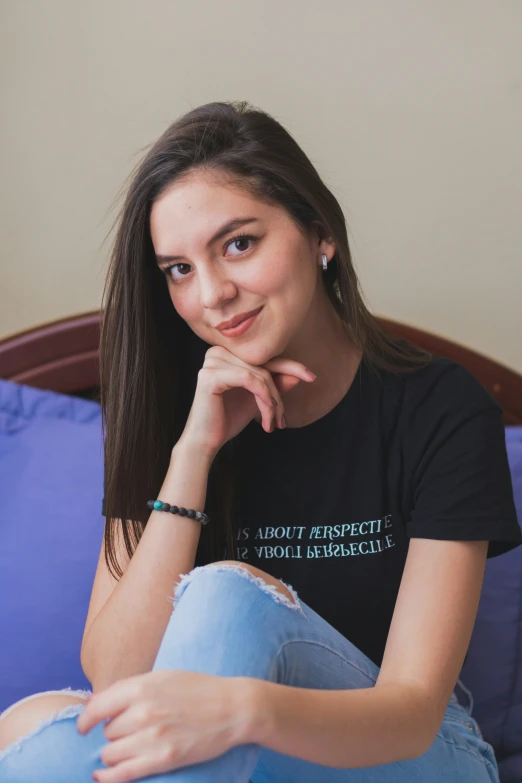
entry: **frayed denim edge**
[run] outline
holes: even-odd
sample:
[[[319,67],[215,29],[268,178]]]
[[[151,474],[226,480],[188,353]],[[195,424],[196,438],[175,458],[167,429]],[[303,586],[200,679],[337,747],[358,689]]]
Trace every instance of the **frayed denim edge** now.
[[[470,716],[472,716],[472,714],[474,703],[474,699],[472,693],[464,684],[460,678],[457,681],[457,685],[461,688],[468,698],[468,706],[464,707]]]
[[[70,704],[48,717],[41,720],[31,732],[12,743],[2,750],[0,750],[0,762],[8,755],[14,752],[20,752],[25,742],[39,733],[54,722],[77,716],[83,710],[85,705],[81,704]],[[75,690],[68,687],[64,689],[48,691],[30,695],[16,702],[0,714],[0,720],[20,704],[42,695],[53,694],[64,694],[82,697],[85,699],[93,692],[89,690]]]
[[[294,600],[294,602],[285,595],[281,593],[276,585],[269,584],[261,577],[255,576],[248,568],[244,568],[241,564],[236,565],[228,564],[215,564],[211,563],[205,566],[198,566],[190,571],[189,574],[180,574],[180,580],[175,587],[173,599],[171,599],[174,609],[187,586],[194,578],[199,573],[206,569],[212,568],[219,571],[234,571],[258,586],[261,590],[269,595],[278,603],[280,603],[293,610],[298,612],[307,620],[306,614],[302,608],[296,592],[292,587],[281,580],[278,580],[289,590]]]

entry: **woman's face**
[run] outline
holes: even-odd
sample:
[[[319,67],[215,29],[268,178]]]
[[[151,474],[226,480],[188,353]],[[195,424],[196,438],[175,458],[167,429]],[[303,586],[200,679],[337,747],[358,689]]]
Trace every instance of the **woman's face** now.
[[[320,288],[321,253],[326,253],[330,260],[336,248],[313,231],[305,236],[282,208],[256,200],[244,190],[219,181],[208,174],[197,173],[171,187],[155,201],[151,209],[150,230],[158,265],[164,273],[174,308],[196,334],[208,344],[223,346],[248,363],[261,364],[282,353],[298,336]],[[235,337],[227,336],[215,327],[222,322],[260,307],[262,308],[245,334]],[[220,234],[233,221],[244,221],[244,225],[237,225]]]

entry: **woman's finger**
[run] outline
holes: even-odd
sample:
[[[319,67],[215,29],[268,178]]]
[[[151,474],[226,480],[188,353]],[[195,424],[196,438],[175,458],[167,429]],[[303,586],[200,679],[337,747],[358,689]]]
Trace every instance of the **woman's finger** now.
[[[82,713],[78,716],[77,723],[77,729],[80,734],[86,734],[97,724],[101,721],[108,718],[111,719],[134,703],[137,698],[138,691],[133,677],[128,679],[120,680],[109,687],[93,695]]]
[[[104,736],[112,742],[148,727],[151,721],[151,715],[149,711],[149,705],[140,702],[135,704],[131,704],[128,708],[122,711],[108,722],[103,729]]]
[[[293,388],[302,380],[312,383],[316,377],[305,365],[289,358],[277,357],[271,359],[262,365],[252,365],[245,362],[222,346],[213,346],[206,354],[205,367],[224,368],[235,366],[245,369],[259,377],[265,384],[270,396],[270,400],[264,395],[255,398],[261,414],[264,429],[268,432],[272,431],[272,421],[275,426],[283,427],[284,404],[281,395]],[[271,373],[275,373],[279,376],[276,380]]]
[[[273,408],[270,412],[270,420],[274,419],[275,425],[282,428],[283,424],[282,420],[284,412],[284,405],[280,395],[280,391],[272,376],[272,373],[262,365],[249,364],[223,348],[223,353],[210,356],[205,363],[206,366],[217,367],[226,367],[232,365],[245,368],[251,371],[265,382],[273,402]]]
[[[305,381],[314,380],[317,376],[307,367],[305,365],[294,360],[282,357],[274,357],[263,364],[262,367],[266,367],[269,371],[296,376]]]
[[[284,363],[292,360],[271,360],[260,367],[265,378],[272,395],[276,402],[275,418],[279,427],[283,428],[287,424],[283,424],[284,408],[284,403],[281,395],[286,393],[303,380],[311,383],[316,377],[311,377],[301,364],[297,366],[298,372],[290,374],[286,371],[290,368]],[[294,366],[298,363],[292,362]],[[275,373],[276,377],[272,374]]]
[[[272,384],[268,383],[268,379],[263,372],[258,371],[256,366],[249,365],[243,362],[229,362],[216,356],[208,358],[205,364],[206,367],[215,370],[219,369],[222,373],[226,374],[232,366],[241,370],[245,370],[259,380],[262,385],[261,388],[265,393],[260,393],[259,387],[255,391],[251,388],[249,389],[254,395],[258,407],[260,411],[264,428],[268,431],[271,431],[273,421],[276,416],[278,403],[279,393],[275,387],[271,388]],[[249,388],[244,384],[239,384],[245,388]]]
[[[203,368],[205,370],[210,369],[207,382],[214,393],[220,394],[231,389],[238,388],[246,389],[253,394],[262,417],[264,429],[270,433],[275,406],[272,400],[272,396],[264,379],[248,367],[240,367],[229,363],[220,368],[216,367],[210,368],[206,363]]]
[[[151,753],[158,750],[158,740],[153,737],[150,727],[145,727],[139,730],[132,730],[114,740],[108,737],[111,741],[103,747],[101,754],[101,759],[104,764],[111,767],[121,763],[129,759],[137,757],[144,754]]]
[[[101,783],[130,783],[131,781],[140,780],[145,777],[164,772],[170,772],[174,768],[174,764],[162,763],[156,754],[150,753],[146,755],[141,754],[127,759],[108,768],[100,768],[93,774],[93,778]]]
[[[268,431],[272,431],[274,427],[277,423],[276,419],[277,403],[271,402],[269,406],[259,395],[255,395],[256,401],[261,414],[263,426]]]
[[[286,393],[293,388],[302,380],[308,382],[313,382],[317,376],[303,364],[291,359],[280,357],[274,357],[263,364],[258,366],[254,366],[254,369],[260,371],[265,379],[272,396],[276,402],[275,419],[278,426],[283,427],[284,404],[281,395]],[[274,373],[279,377],[275,378],[272,373]]]
[[[315,378],[317,376],[312,372],[310,377],[311,370],[303,364],[294,360],[284,357],[275,357],[260,365],[251,365],[245,362],[222,346],[213,346],[206,352],[207,360],[210,356],[225,360],[227,363],[232,363],[251,368],[265,368],[272,372],[282,373],[294,376],[307,381]]]

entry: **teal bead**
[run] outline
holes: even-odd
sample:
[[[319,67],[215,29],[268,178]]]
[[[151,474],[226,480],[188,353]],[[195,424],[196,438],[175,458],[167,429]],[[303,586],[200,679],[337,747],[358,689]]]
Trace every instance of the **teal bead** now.
[[[159,510],[157,509],[162,509],[163,505],[162,501],[157,500],[157,501],[154,502],[154,509]]]

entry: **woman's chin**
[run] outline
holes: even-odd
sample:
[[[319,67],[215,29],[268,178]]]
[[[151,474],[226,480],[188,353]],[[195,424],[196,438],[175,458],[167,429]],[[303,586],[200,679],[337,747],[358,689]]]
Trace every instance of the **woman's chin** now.
[[[225,339],[212,341],[211,345],[219,345],[227,349],[230,353],[248,364],[255,366],[260,366],[265,364],[272,359],[278,357],[285,349],[274,345],[273,341],[268,340],[266,335],[253,337],[252,341],[229,340]]]
[[[242,351],[238,351],[236,355],[245,362],[255,366],[259,366],[264,365],[279,355],[279,351],[275,351],[265,343],[266,348],[261,345],[257,346],[253,344]]]

